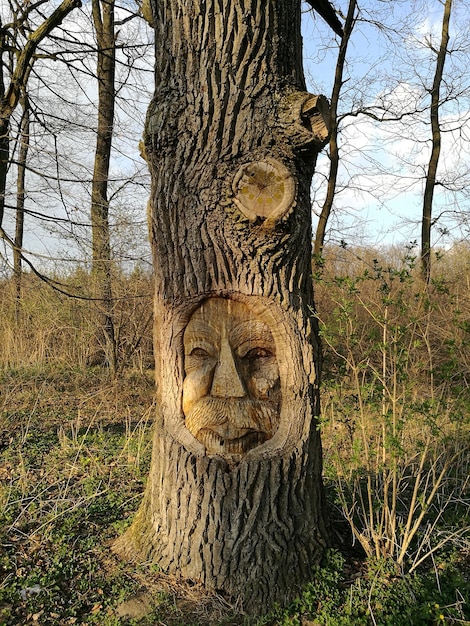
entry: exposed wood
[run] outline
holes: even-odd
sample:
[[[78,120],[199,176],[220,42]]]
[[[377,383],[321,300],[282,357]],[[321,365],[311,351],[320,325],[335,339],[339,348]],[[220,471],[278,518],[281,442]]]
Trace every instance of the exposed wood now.
[[[272,438],[278,428],[281,402],[280,377],[274,337],[267,323],[244,303],[222,298],[210,298],[194,311],[186,327],[183,338],[185,379],[183,383],[182,404],[186,428],[204,445],[206,453],[219,455],[230,460],[238,460],[250,450]]]
[[[234,179],[232,187],[234,194],[234,201],[242,213],[251,220],[261,219],[264,225],[273,224],[287,213],[292,206],[295,198],[296,190],[295,180],[287,168],[277,161],[268,157],[261,161],[251,162],[241,166]]]

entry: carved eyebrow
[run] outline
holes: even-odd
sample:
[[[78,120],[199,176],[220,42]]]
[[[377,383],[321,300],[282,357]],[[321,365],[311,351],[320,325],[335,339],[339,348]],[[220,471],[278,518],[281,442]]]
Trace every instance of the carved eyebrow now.
[[[214,337],[218,339],[220,337],[220,333],[219,329],[213,326],[208,322],[204,320],[190,320],[184,334],[184,340],[189,339],[193,340],[199,337],[204,339],[208,339],[213,341]]]
[[[233,328],[230,333],[230,342],[233,347],[237,348],[247,342],[255,344],[260,343],[265,346],[267,345],[274,347],[275,346],[272,334],[267,325],[260,321],[251,320],[253,321],[242,322]]]

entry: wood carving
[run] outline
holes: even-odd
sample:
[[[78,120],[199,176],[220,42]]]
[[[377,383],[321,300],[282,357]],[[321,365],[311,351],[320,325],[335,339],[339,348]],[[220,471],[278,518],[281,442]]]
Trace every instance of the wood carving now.
[[[243,303],[220,298],[206,300],[193,314],[184,333],[184,349],[185,377],[183,385],[183,409],[186,427],[205,447],[207,453],[230,457],[243,455],[251,449],[270,439],[278,428],[281,398],[279,369],[277,362],[275,342],[268,326]]]

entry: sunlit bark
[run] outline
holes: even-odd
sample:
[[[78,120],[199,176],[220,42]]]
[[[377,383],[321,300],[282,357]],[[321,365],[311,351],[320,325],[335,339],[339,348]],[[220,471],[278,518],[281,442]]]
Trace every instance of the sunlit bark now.
[[[276,602],[286,602],[310,576],[312,564],[318,562],[327,543],[327,526],[321,478],[322,460],[317,420],[320,358],[316,320],[313,309],[310,185],[317,154],[327,137],[325,100],[305,92],[300,31],[300,4],[297,0],[207,1],[160,0],[152,5],[156,44],[156,90],[146,118],[145,146],[152,179],[149,220],[155,270],[155,341],[158,411],[152,464],[143,503],[130,529],[114,546],[119,553],[135,561],[156,562],[163,571],[202,581],[207,587],[241,600],[246,611],[263,613]],[[250,376],[257,377],[261,405],[270,396],[275,417],[261,418],[258,435],[227,445],[223,438],[231,435],[229,426],[198,437],[198,419],[193,421],[185,395],[190,379],[201,368],[194,384],[223,400],[214,378],[227,380],[227,400],[249,394]],[[253,335],[253,343],[269,361],[243,375],[247,340],[240,330],[230,337],[230,321],[210,322],[217,310],[247,319],[243,333],[256,328],[264,343]],[[198,345],[198,333],[213,332],[221,341],[209,337]],[[189,358],[206,360],[210,365],[189,363]],[[189,387],[190,402],[198,395]]]

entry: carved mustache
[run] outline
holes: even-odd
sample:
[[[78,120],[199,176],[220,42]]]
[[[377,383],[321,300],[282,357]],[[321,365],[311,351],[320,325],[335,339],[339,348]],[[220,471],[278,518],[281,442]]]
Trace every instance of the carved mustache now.
[[[257,431],[265,434],[267,439],[272,437],[278,426],[279,420],[279,402],[261,401],[246,399],[238,399],[230,398],[226,399],[206,397],[199,400],[186,417],[186,426],[195,437],[201,429],[211,429],[227,424],[228,429],[239,431]]]

